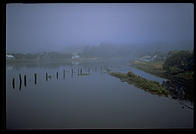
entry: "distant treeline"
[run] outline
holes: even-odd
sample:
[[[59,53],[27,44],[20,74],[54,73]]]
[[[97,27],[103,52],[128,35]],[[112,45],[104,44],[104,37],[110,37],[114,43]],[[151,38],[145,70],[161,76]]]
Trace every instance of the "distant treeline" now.
[[[163,65],[163,69],[168,73],[173,74],[177,74],[185,72],[194,71],[194,53],[190,51],[186,51],[182,50],[182,51],[169,52],[169,56],[168,57],[164,63]]]
[[[45,52],[41,53],[32,54],[28,53],[26,54],[16,53],[8,53],[8,55],[11,55],[15,57],[9,61],[18,61],[16,62],[23,61],[44,61],[48,60],[46,61],[53,60],[61,60],[70,59],[72,56],[72,54],[67,54],[55,52]]]

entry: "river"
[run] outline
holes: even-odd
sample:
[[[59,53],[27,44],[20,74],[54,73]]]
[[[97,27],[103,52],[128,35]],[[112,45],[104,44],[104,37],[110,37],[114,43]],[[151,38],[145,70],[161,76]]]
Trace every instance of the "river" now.
[[[183,108],[182,104],[177,100],[168,97],[153,95],[132,85],[122,82],[117,78],[113,77],[107,73],[106,68],[109,68],[113,71],[126,72],[130,70],[146,78],[157,81],[161,83],[164,79],[149,74],[137,69],[131,67],[126,64],[116,63],[101,63],[97,62],[85,63],[73,62],[69,64],[47,65],[6,65],[6,123],[7,129],[95,129],[117,129],[115,128],[123,129],[139,129],[174,128],[193,128],[193,109]],[[20,88],[19,75],[21,73],[22,82]],[[37,79],[35,84],[34,73],[37,73]],[[26,87],[24,84],[24,75],[26,75]],[[46,80],[46,72],[47,72],[49,76]],[[13,77],[15,80],[13,89]]]

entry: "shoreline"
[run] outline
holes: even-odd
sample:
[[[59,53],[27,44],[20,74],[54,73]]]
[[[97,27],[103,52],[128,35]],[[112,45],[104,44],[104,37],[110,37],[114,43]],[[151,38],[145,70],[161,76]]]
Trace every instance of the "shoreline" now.
[[[159,77],[167,79],[167,80],[162,83],[162,84],[165,88],[173,93],[173,98],[176,98],[187,99],[191,101],[195,100],[194,99],[193,92],[194,88],[193,85],[194,83],[193,72],[185,72],[175,75],[171,75],[165,72],[162,67],[163,63],[164,62],[146,62],[135,60],[133,61],[132,61],[130,65],[135,68],[139,69],[143,71],[154,75]],[[184,93],[185,92],[187,93]]]

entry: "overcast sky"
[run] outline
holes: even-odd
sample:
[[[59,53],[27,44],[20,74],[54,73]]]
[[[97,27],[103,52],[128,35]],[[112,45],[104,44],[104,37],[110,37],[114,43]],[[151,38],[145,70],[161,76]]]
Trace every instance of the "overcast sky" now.
[[[170,3],[166,4],[134,4],[130,3],[118,4],[105,3],[101,4],[76,4],[65,4],[7,4],[6,13],[6,48],[7,52],[28,52],[53,51],[58,51],[66,48],[66,45],[97,45],[103,42],[119,44],[130,44],[133,48],[135,43],[167,42],[170,43],[178,41],[193,41],[194,29],[193,27],[194,23],[194,18],[193,16],[194,8],[193,4],[186,3],[184,4],[174,4]]]

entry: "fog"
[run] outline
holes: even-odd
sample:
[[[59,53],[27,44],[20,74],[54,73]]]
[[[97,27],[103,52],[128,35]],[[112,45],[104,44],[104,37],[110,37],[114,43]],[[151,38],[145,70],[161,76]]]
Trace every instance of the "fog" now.
[[[6,87],[6,129],[10,130],[59,129],[160,129],[164,129],[193,128],[194,106],[193,88],[194,74],[194,55],[193,51],[194,33],[194,20],[193,13],[194,9],[193,4],[162,4],[104,3],[79,3],[75,4],[71,3],[59,4],[7,4],[6,9]]]
[[[71,52],[79,51],[87,46],[97,46],[101,44],[106,44],[112,48],[113,45],[123,48],[125,46],[133,50],[137,48],[137,50],[150,48],[154,48],[162,50],[165,49],[193,49],[194,34],[193,27],[194,22],[193,13],[194,9],[193,4],[171,4],[173,3],[165,4],[137,4],[129,3],[112,4],[102,3],[96,4],[84,3],[80,4],[66,3],[64,4],[7,4],[6,9],[6,52],[19,53],[32,53],[48,51]]]

